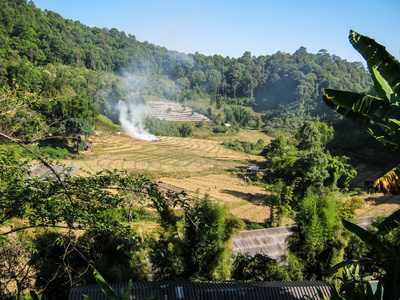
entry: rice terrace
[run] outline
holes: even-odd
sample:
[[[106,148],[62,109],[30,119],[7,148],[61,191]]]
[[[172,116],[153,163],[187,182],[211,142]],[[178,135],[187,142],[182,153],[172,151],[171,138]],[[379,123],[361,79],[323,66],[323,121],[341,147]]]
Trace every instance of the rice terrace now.
[[[326,299],[400,299],[400,61],[388,51],[397,48],[387,31],[396,27],[393,13],[383,25],[379,21],[364,27],[365,15],[386,14],[397,10],[380,3],[369,12],[363,3],[325,7],[310,3],[279,7],[267,1],[245,5],[239,2],[178,5],[171,0],[167,6],[157,1],[124,1],[85,6],[86,1],[2,0],[0,6],[0,234],[0,299],[145,299],[289,299],[318,299],[316,291],[307,288],[324,286]],[[323,27],[334,23],[321,21],[327,9],[342,21],[340,26]],[[269,292],[258,298],[258,288]],[[181,35],[184,31],[190,34],[188,39]]]
[[[236,138],[253,142],[262,137],[268,143],[272,138],[259,131],[240,131],[236,136],[213,137],[209,139],[203,139],[172,137],[159,137],[160,141],[152,142],[135,139],[123,133],[119,135],[108,133],[99,133],[91,138],[95,147],[82,154],[79,159],[62,161],[67,165],[74,164],[86,171],[94,172],[106,169],[124,169],[128,171],[149,174],[154,179],[160,182],[160,186],[177,192],[184,191],[193,196],[200,196],[207,193],[213,199],[226,205],[230,212],[240,218],[261,223],[268,217],[268,208],[263,205],[266,192],[264,188],[245,182],[242,175],[249,166],[256,165],[262,165],[265,160],[263,156],[250,155],[225,148],[219,139],[232,139]],[[365,207],[359,210],[357,215],[361,217],[388,213],[395,210],[398,206],[393,195],[382,196],[382,194],[372,195],[365,194],[363,198],[367,201]],[[363,175],[359,174],[360,181],[357,185],[361,186]]]
[[[153,178],[159,180],[169,188],[178,191],[184,190],[190,193],[209,193],[211,197],[218,199],[227,204],[231,211],[239,217],[261,222],[266,218],[267,208],[262,206],[265,192],[263,188],[246,184],[238,174],[229,172],[245,169],[251,164],[263,163],[263,157],[249,155],[224,148],[219,141],[215,140],[169,137],[161,137],[159,142],[151,142],[138,140],[124,134],[117,136],[110,134],[104,135],[100,134],[92,138],[94,147],[84,155],[85,159],[63,161],[66,165],[74,164],[87,171],[94,172],[106,169],[125,169],[129,172],[138,172],[151,174]]]

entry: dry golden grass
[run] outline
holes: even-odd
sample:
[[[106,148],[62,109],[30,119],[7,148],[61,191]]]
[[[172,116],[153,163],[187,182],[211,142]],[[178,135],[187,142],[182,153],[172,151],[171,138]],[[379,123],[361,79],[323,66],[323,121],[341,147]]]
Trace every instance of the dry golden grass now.
[[[206,193],[210,194],[212,198],[225,204],[231,212],[241,218],[262,222],[268,215],[267,209],[262,205],[264,192],[262,188],[244,184],[242,179],[227,170],[239,171],[257,162],[264,162],[262,157],[249,155],[227,149],[221,145],[221,141],[213,140],[168,137],[162,137],[160,142],[150,142],[137,140],[125,135],[120,136],[108,135],[99,135],[92,138],[94,146],[91,150],[85,153],[77,160],[64,161],[65,165],[74,164],[87,171],[94,172],[104,169],[118,169],[123,168],[130,172],[139,172],[149,174],[155,179],[167,183],[180,189],[184,189],[194,194],[198,193],[200,196]],[[267,142],[268,137],[261,133]]]
[[[92,138],[95,146],[76,160],[64,161],[65,165],[74,164],[85,170],[93,172],[105,169],[125,169],[129,172],[138,172],[148,174],[155,180],[159,180],[177,189],[185,190],[194,195],[202,196],[207,193],[215,200],[225,204],[230,211],[239,218],[247,219],[254,222],[263,222],[268,216],[268,209],[263,204],[265,190],[259,187],[246,184],[240,176],[242,170],[251,165],[264,162],[264,157],[249,155],[224,148],[220,143],[225,139],[237,139],[255,142],[261,138],[267,143],[272,139],[259,131],[242,131],[237,136],[223,137],[215,137],[209,140],[203,139],[168,137],[162,137],[160,142],[150,142],[137,140],[125,135],[120,136],[108,135],[99,135]],[[400,202],[398,197],[377,195],[373,196],[363,196],[366,201],[365,207],[357,211],[357,216],[364,216],[377,215],[391,212],[398,208]]]

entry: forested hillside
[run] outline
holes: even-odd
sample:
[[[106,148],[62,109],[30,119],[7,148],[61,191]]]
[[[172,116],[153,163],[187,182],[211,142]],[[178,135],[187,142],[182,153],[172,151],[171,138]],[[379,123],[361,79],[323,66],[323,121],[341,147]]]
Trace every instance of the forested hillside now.
[[[212,110],[200,110],[218,123],[226,122],[237,123],[239,127],[252,127],[255,123],[243,122],[232,117],[232,106],[247,106],[264,113],[263,121],[276,126],[286,125],[296,127],[309,116],[319,116],[334,115],[321,102],[322,90],[328,87],[368,93],[372,83],[362,63],[346,61],[324,49],[315,54],[308,53],[305,47],[301,47],[293,54],[280,52],[256,57],[247,52],[238,58],[223,57],[219,55],[207,56],[199,53],[191,54],[180,53],[146,42],[137,41],[132,32],[127,34],[115,28],[91,28],[77,21],[65,19],[55,12],[37,9],[32,1],[16,0],[2,0],[0,6],[0,82],[3,87],[9,86],[23,92],[35,93],[41,98],[54,98],[58,100],[46,104],[47,117],[58,118],[56,105],[65,107],[64,117],[88,118],[84,115],[71,113],[74,109],[67,104],[58,104],[65,99],[73,97],[79,99],[75,106],[85,106],[91,110],[89,119],[99,111],[117,120],[112,114],[112,104],[133,94],[142,96],[149,94],[176,101],[206,102]],[[124,80],[133,74],[142,77],[124,85]]]
[[[364,245],[342,227],[341,220],[356,217],[356,211],[366,205],[362,190],[352,188],[351,182],[359,170],[364,171],[373,163],[380,166],[396,161],[384,153],[381,157],[357,127],[343,121],[321,100],[325,88],[342,89],[374,96],[373,81],[362,63],[346,61],[324,49],[313,55],[302,46],[293,54],[281,52],[254,57],[247,51],[237,58],[178,52],[135,39],[134,33],[125,33],[115,28],[88,27],[76,20],[65,19],[55,12],[37,9],[33,1],[19,0],[0,0],[0,299],[24,299],[29,291],[37,292],[45,299],[67,299],[70,287],[94,282],[93,269],[98,270],[109,281],[180,279],[204,281],[223,280],[277,281],[320,280],[335,284],[339,273],[329,273],[330,268],[343,260],[379,254]],[[246,226],[250,229],[286,225],[297,225],[288,241],[288,252],[279,263],[261,252],[255,256],[239,255],[232,261],[231,237]],[[151,100],[180,102],[174,110],[187,113],[199,112],[207,116],[206,122],[172,122],[149,117],[142,119],[133,114]],[[117,124],[129,119],[163,138],[140,141],[115,133],[121,129]],[[240,199],[231,206],[246,213],[243,221],[218,202],[221,194]],[[247,218],[246,205],[258,207],[264,222],[254,223]],[[382,276],[381,265],[361,270],[367,274]],[[74,168],[64,168],[49,158],[58,159]],[[163,180],[162,176],[176,179],[176,186]],[[368,110],[369,101],[354,106]],[[43,173],[32,175],[34,166],[39,166]],[[233,180],[240,189],[227,186],[229,180]],[[389,114],[389,121],[398,124],[397,117]],[[353,168],[353,157],[358,157],[355,163],[363,168]],[[382,116],[381,106],[378,110],[373,118]],[[190,187],[196,182],[196,188],[186,189],[180,183]],[[389,137],[396,136],[389,125]],[[362,278],[363,274],[354,273],[355,278]],[[68,170],[76,170],[83,168],[71,175]]]

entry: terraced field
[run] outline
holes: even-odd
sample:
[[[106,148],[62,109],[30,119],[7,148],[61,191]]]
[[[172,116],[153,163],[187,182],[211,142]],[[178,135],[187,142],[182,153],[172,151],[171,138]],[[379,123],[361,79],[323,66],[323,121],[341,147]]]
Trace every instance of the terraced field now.
[[[151,173],[152,177],[178,189],[184,189],[190,193],[200,195],[207,193],[217,201],[224,203],[233,213],[239,217],[261,222],[268,216],[267,209],[262,206],[265,192],[262,188],[252,186],[245,183],[239,176],[233,175],[227,171],[244,169],[251,165],[263,162],[263,157],[248,155],[227,149],[222,146],[220,141],[187,138],[163,137],[157,142],[140,141],[125,135],[120,136],[108,135],[99,135],[93,138],[94,147],[78,160],[64,161],[66,165],[74,164],[85,170],[93,172],[105,169],[125,169],[129,172]]]
[[[233,170],[239,171],[253,165],[263,163],[264,158],[245,154],[227,149],[222,146],[219,138],[211,140],[169,137],[160,137],[161,141],[155,142],[141,141],[125,135],[120,136],[108,135],[98,135],[93,138],[94,147],[85,153],[77,160],[63,161],[67,165],[75,164],[85,170],[93,172],[105,169],[119,169],[123,168],[130,172],[138,172],[150,174],[154,179],[161,181],[161,185],[176,190],[184,190],[191,194],[200,196],[207,193],[214,199],[226,205],[229,210],[238,217],[255,222],[263,222],[268,216],[268,209],[262,205],[265,195],[264,189],[245,183],[238,172],[229,172]],[[400,206],[400,196],[364,195],[366,205],[356,213],[359,217],[390,213]],[[230,137],[255,142],[262,137],[267,143],[271,138],[259,132],[242,132],[236,137]],[[359,183],[360,185],[368,174],[360,175]]]
[[[222,172],[230,168],[236,168],[240,166],[247,166],[249,161],[262,161],[261,157],[245,155],[222,147],[218,141],[185,138],[165,137],[161,137],[161,141],[155,142],[141,141],[124,135],[120,136],[107,135],[109,136],[99,136],[93,139],[94,147],[81,160],[72,162],[87,170],[92,171],[98,171],[104,169],[124,168],[129,171],[144,172],[150,172],[154,174],[174,173],[180,176],[184,174],[194,175],[199,172],[206,173]]]

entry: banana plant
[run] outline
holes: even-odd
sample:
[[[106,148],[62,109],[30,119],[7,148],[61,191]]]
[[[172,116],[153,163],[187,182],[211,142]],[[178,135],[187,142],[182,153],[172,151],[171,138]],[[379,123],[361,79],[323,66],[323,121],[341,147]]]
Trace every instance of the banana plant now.
[[[331,89],[326,89],[323,98],[326,105],[335,110],[340,114],[362,125],[368,132],[382,143],[391,145],[396,149],[400,148],[400,62],[386,50],[386,48],[370,38],[351,30],[349,35],[349,39],[354,48],[364,57],[367,62],[368,68],[374,83],[374,88],[376,92],[377,96],[367,95],[346,91]],[[371,184],[370,188],[376,191],[381,191],[385,193],[396,193],[400,191],[400,167],[396,167],[380,178]]]
[[[368,277],[364,277],[360,276],[359,265],[353,266],[346,266],[343,272],[343,276],[339,278],[342,283],[342,291],[337,291],[335,287],[332,287],[331,292],[331,296],[330,300],[381,300],[383,291],[382,285],[379,283],[377,284]]]
[[[131,296],[132,280],[129,280],[128,288],[126,292],[124,293],[117,294],[116,292],[107,282],[97,270],[96,271],[95,269],[93,274],[95,278],[97,283],[100,287],[103,292],[106,296],[108,300],[127,300],[131,299],[130,294]],[[83,300],[94,300],[94,299],[86,295],[82,295]],[[156,297],[149,297],[142,300],[152,300],[156,299]]]
[[[376,96],[360,94],[351,92],[331,89],[326,89],[323,98],[325,103],[340,114],[363,125],[370,134],[383,143],[393,145],[396,149],[400,148],[400,62],[387,51],[384,46],[378,44],[375,40],[351,30],[349,35],[349,39],[354,48],[366,59],[369,71],[373,79]],[[370,232],[353,223],[343,220],[344,227],[356,235],[380,255],[378,260],[363,258],[344,261],[335,266],[330,270],[334,272],[350,265],[366,263],[378,264],[384,267],[377,292],[373,294],[365,295],[365,299],[381,299],[385,300],[400,299],[400,240],[397,233],[397,240],[391,243],[383,241],[388,234],[400,228],[400,209],[383,220],[376,228],[376,232]],[[396,167],[371,184],[370,188],[387,193],[400,193],[400,168]]]
[[[335,272],[341,268],[362,263],[367,263],[380,265],[383,269],[382,276],[379,282],[378,289],[374,296],[371,295],[371,290],[368,291],[366,297],[369,293],[369,296],[364,299],[371,299],[396,300],[400,298],[400,239],[398,235],[396,241],[383,243],[382,241],[387,235],[400,227],[400,210],[398,210],[384,219],[376,228],[375,232],[370,232],[357,225],[345,220],[342,220],[344,227],[359,237],[364,242],[376,251],[379,255],[379,259],[375,260],[368,258],[363,258],[347,260],[340,263],[330,269],[330,272]]]

